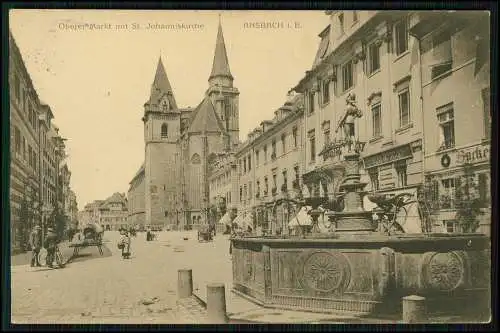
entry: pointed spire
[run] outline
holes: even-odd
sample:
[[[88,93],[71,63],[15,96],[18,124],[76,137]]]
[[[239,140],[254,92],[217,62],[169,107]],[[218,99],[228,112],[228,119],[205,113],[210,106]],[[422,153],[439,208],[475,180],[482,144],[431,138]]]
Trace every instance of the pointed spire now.
[[[175,109],[178,109],[173,95],[173,91],[169,81],[160,55],[158,61],[155,77],[151,89],[151,93],[149,102],[154,104],[158,103],[165,93],[167,94],[171,106]]]
[[[219,13],[219,21],[218,30],[215,49],[212,70],[209,80],[217,76],[224,76],[233,79],[230,71],[228,59],[224,40],[221,22],[221,18]]]

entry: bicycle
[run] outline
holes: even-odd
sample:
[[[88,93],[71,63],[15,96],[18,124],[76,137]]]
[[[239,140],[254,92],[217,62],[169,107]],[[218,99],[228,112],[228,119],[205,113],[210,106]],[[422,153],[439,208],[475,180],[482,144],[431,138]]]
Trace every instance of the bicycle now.
[[[55,261],[56,261],[58,267],[60,268],[64,268],[66,264],[66,263],[64,260],[64,258],[58,246],[57,243],[54,252]],[[46,262],[47,252],[46,250],[42,251],[42,249],[39,254],[39,263]]]
[[[405,233],[403,226],[397,222],[397,218],[402,210],[406,216],[409,213],[405,207],[416,202],[416,200],[411,200],[413,197],[413,195],[408,193],[403,193],[391,198],[387,198],[384,196],[380,197],[374,196],[370,196],[372,197],[371,201],[376,203],[380,207],[381,211],[376,213],[378,213],[383,216],[379,224],[380,230],[381,232],[389,234],[389,235],[395,232],[398,233]]]

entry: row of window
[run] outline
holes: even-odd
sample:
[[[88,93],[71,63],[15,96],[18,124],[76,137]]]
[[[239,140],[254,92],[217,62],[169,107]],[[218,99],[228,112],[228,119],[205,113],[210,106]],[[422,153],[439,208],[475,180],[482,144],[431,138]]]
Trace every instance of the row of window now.
[[[217,189],[221,187],[222,186],[228,185],[231,182],[230,171],[228,171],[223,174],[219,176],[211,181],[211,185],[213,189]]]
[[[440,209],[455,209],[457,204],[458,196],[457,192],[463,190],[462,188],[465,183],[464,177],[458,176],[459,177],[446,178],[432,182],[430,192],[429,200],[430,204]],[[478,173],[471,176],[466,192],[470,198],[477,198],[481,204],[485,207],[489,206],[491,202],[490,185],[489,173]]]
[[[407,24],[406,20],[404,20],[394,25],[394,42],[396,55],[400,55],[408,50],[408,40],[409,36],[407,28]],[[375,41],[367,45],[367,72],[369,76],[380,69],[380,48],[381,44],[379,41]],[[346,92],[354,86],[355,69],[354,62],[351,58],[340,67],[341,77],[340,76],[342,92]],[[319,88],[321,98],[318,98],[318,104],[323,105],[328,104],[330,100],[330,79],[326,79],[321,81]],[[308,94],[308,109],[309,115],[315,111],[315,92],[311,90]],[[343,15],[344,14],[339,14],[339,20]]]
[[[240,174],[245,174],[251,171],[252,167],[252,158],[250,154],[249,155],[239,160],[239,166]],[[277,158],[277,148],[276,139],[273,139],[271,143],[271,154],[269,157],[272,162]],[[287,137],[286,133],[281,133],[281,149],[282,155],[287,154]],[[298,146],[298,130],[296,126],[292,130],[292,149],[296,149]],[[268,148],[267,144],[263,146],[263,162],[266,163],[268,162]],[[260,151],[258,148],[255,152],[255,164],[257,168],[260,164]]]
[[[407,163],[405,159],[404,161],[400,161],[388,166],[384,166],[384,168],[394,168],[396,172],[396,182],[395,187],[400,188],[408,186]],[[379,178],[380,170],[377,166],[368,170],[368,174],[370,178],[371,186],[371,191],[376,191],[380,190],[380,176]]]
[[[101,220],[99,221],[104,222],[114,222],[112,221],[119,222],[126,222],[127,220],[127,218],[125,217],[103,217],[99,219]]]
[[[30,97],[26,89],[24,89],[18,74],[14,72],[14,82],[13,86],[15,99],[20,108],[25,114],[31,127],[35,132],[37,134],[39,134],[40,127],[39,122],[38,113],[30,100]]]
[[[274,169],[272,176],[272,182],[271,195],[275,195],[279,192],[286,192],[289,190],[288,183],[288,177],[287,170],[282,170],[282,185],[280,189],[277,188],[277,169]],[[252,182],[240,186],[240,202],[243,202],[247,200],[251,200],[252,196]],[[292,188],[299,188],[300,180],[300,176],[299,167],[295,165],[294,170],[295,176],[294,181]],[[263,183],[263,191],[262,193],[264,197],[269,195],[269,179],[265,175]],[[259,198],[261,195],[261,186],[260,179],[256,179],[256,198]]]

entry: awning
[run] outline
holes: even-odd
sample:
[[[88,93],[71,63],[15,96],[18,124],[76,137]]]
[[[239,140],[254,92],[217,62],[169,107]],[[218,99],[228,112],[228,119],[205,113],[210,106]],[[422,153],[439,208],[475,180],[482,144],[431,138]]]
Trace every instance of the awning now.
[[[312,225],[312,217],[308,214],[312,207],[310,206],[303,206],[294,218],[291,219],[287,227],[291,228],[301,226],[308,226]],[[328,232],[327,227],[330,223],[324,213],[318,217],[318,226],[322,232]],[[319,205],[318,210],[322,212],[326,211]]]
[[[238,214],[234,220],[233,219],[232,224],[235,224],[239,226],[241,225],[243,220],[244,216],[243,214]]]
[[[222,224],[229,225],[231,223],[231,219],[230,214],[229,212],[226,212],[222,218],[218,221],[218,224]]]
[[[239,228],[246,228],[249,226],[253,228],[253,219],[251,214],[249,213],[243,213],[239,215],[233,220],[233,223],[237,224]]]
[[[296,216],[289,221],[288,226],[288,227],[307,226],[311,225],[312,224],[312,220],[310,216],[306,213],[312,208],[309,206],[303,206],[299,211]]]

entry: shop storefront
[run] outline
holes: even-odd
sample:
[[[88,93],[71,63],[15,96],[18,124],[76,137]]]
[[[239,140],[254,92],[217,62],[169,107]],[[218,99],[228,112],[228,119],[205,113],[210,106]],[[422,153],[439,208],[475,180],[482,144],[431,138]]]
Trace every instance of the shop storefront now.
[[[362,159],[364,173],[361,180],[365,180],[369,183],[366,190],[375,193],[382,193],[390,195],[395,195],[401,193],[414,193],[418,187],[422,184],[422,140],[416,140],[416,141],[398,146],[372,155],[364,155]]]
[[[475,232],[490,234],[491,206],[491,179],[490,146],[487,141],[455,148],[437,153],[427,157],[426,164],[425,186],[428,201],[434,216],[435,231],[451,233],[456,232],[463,232],[463,228],[457,218],[457,211],[464,202],[473,202],[479,206],[481,213],[476,216],[480,224]]]

